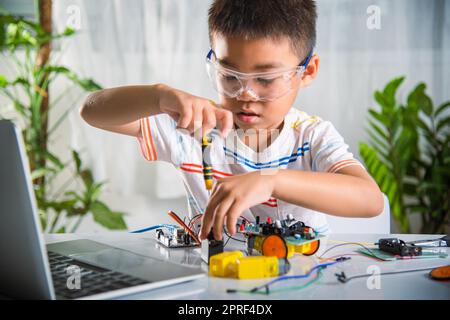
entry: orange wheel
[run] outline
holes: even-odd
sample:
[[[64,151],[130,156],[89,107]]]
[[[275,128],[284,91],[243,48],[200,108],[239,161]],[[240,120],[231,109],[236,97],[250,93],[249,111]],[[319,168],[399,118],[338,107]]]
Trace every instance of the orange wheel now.
[[[316,240],[318,241],[311,242],[310,245],[311,249],[303,253],[303,255],[309,256],[315,254],[318,250],[320,246],[320,240]]]
[[[287,258],[288,250],[287,246],[284,240],[281,236],[277,235],[269,235],[263,240],[261,248],[262,252],[262,255],[267,256],[275,256],[279,258]]]
[[[448,265],[446,266],[438,267],[434,269],[430,272],[430,276],[434,279],[439,280],[450,280],[450,265]]]

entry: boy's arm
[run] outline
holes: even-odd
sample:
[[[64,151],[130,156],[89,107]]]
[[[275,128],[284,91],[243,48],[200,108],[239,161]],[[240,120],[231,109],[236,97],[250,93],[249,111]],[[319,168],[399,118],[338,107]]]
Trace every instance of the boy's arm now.
[[[139,119],[160,113],[159,104],[159,97],[158,90],[161,85],[150,85],[128,86],[101,90],[90,94],[86,99],[80,110],[80,115],[86,122],[95,127],[106,130],[123,134],[139,137],[141,134]]]
[[[312,172],[292,170],[280,170],[275,176],[275,182],[274,186],[273,197],[291,203],[314,210],[328,213],[333,215],[345,217],[373,217],[378,215],[382,212],[384,204],[384,200],[381,192],[377,184],[367,172],[360,166],[353,165],[343,168],[335,173],[316,172]]]
[[[362,167],[354,165],[343,168],[335,173],[319,172],[311,172],[298,170],[280,169],[268,169],[220,179],[215,185],[204,214],[200,238],[205,239],[213,227],[215,239],[222,239],[222,229],[225,221],[230,234],[237,232],[235,226],[238,218],[243,211],[272,197],[310,209],[344,217],[374,217],[382,212],[384,203],[382,195],[377,185],[370,176]]]
[[[89,95],[80,109],[80,116],[92,126],[111,131],[139,137],[141,136],[140,119],[165,112],[177,122],[177,127],[184,129],[191,133],[197,131],[200,137],[208,133],[217,125],[222,135],[226,136],[233,126],[232,113],[228,110],[216,107],[210,100],[192,95],[183,91],[175,89],[163,84],[147,85],[126,86],[100,90]]]

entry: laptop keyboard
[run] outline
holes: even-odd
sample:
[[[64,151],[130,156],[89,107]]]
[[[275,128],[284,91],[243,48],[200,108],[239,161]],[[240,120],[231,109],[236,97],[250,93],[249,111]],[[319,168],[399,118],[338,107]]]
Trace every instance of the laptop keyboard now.
[[[101,293],[149,283],[148,281],[122,273],[106,269],[101,268],[49,251],[48,255],[56,297],[59,299],[74,299]],[[76,273],[71,273],[69,268],[73,268],[73,266],[78,266]],[[80,282],[75,281],[73,277],[79,275]]]

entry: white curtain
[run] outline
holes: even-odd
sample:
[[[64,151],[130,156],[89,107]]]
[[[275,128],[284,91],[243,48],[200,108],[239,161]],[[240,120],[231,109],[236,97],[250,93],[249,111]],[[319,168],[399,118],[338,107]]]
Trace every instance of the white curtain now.
[[[395,1],[367,0],[319,0],[318,5],[318,38],[316,52],[322,57],[318,78],[312,86],[301,91],[295,107],[333,122],[350,146],[352,152],[358,157],[358,142],[365,139],[364,128],[368,108],[375,106],[372,93],[383,86],[395,76],[406,75],[407,80],[399,92],[404,102],[407,92],[421,80],[427,83],[429,92],[437,104],[449,99],[450,77],[450,1],[399,0]],[[204,61],[209,45],[207,31],[207,11],[211,1],[199,0],[55,0],[54,5],[55,29],[60,30],[77,19],[78,10],[80,31],[73,38],[60,44],[60,62],[81,74],[93,78],[105,87],[124,85],[162,82],[194,94],[210,98],[217,97],[206,78]],[[80,119],[78,112],[79,98],[70,115],[70,126],[61,128],[62,139],[70,139],[71,145],[84,150],[83,158],[92,167],[97,178],[109,181],[108,187],[111,192],[126,195],[151,193],[160,198],[180,197],[185,192],[176,171],[166,164],[145,162],[140,155],[135,139],[91,128]],[[380,29],[370,30],[367,26],[367,8],[374,4],[380,11]],[[67,95],[67,103],[79,95],[79,90]]]

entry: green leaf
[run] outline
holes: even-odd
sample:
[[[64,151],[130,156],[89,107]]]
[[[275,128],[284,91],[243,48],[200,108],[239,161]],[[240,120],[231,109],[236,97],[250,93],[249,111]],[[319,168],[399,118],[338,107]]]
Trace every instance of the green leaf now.
[[[43,152],[42,152],[46,157],[49,160],[53,163],[60,169],[64,169],[65,166],[64,165],[58,157],[52,153],[47,150],[43,150]]]
[[[75,162],[76,168],[76,172],[79,174],[81,171],[81,164],[82,164],[81,160],[79,156],[79,154],[76,150],[72,150],[72,157]]]
[[[63,194],[67,196],[71,196],[75,199],[81,202],[83,202],[84,199],[80,195],[73,191],[67,191]]]
[[[46,69],[49,72],[53,73],[62,74],[72,81],[73,82],[77,84],[82,88],[87,91],[94,91],[102,89],[102,87],[93,80],[89,78],[81,78],[72,71],[65,67],[61,66],[47,66]]]
[[[401,76],[390,81],[385,87],[383,91],[383,94],[389,106],[390,106],[394,107],[396,103],[394,102],[396,101],[395,96],[397,91],[399,87],[403,82],[405,78],[404,76]]]
[[[72,80],[85,90],[88,91],[94,91],[101,90],[102,88],[99,84],[92,79],[88,78],[82,78],[84,79],[78,78],[74,79],[73,77]]]
[[[103,187],[104,183],[93,183],[87,190],[85,196],[85,198],[90,200],[90,202],[95,202],[98,198],[99,197]]]
[[[387,179],[393,180],[392,179],[389,168],[386,164],[379,160],[374,149],[364,143],[360,143],[360,153],[362,157],[364,162],[365,162],[370,173],[374,178],[377,183],[380,187],[384,184],[384,180]],[[387,190],[381,190],[384,192]]]
[[[427,116],[431,116],[433,113],[433,105],[432,101],[429,96],[425,93],[426,86],[424,83],[420,83],[409,95],[407,101],[409,109],[410,108],[417,110],[422,110]]]
[[[1,75],[0,76],[0,88],[5,88],[7,87],[9,83],[5,76]]]
[[[48,216],[46,211],[40,208],[39,207],[38,213],[39,211],[39,216],[43,232],[44,231],[45,231],[47,227],[48,221]]]
[[[378,135],[386,141],[389,141],[388,136],[386,132],[376,124],[373,121],[369,120],[369,125],[370,123],[371,128],[373,128]]]
[[[124,213],[111,211],[105,204],[99,201],[95,201],[91,206],[91,211],[93,215],[95,221],[101,225],[111,230],[123,230],[127,229],[126,223],[123,218]]]
[[[381,113],[379,113],[373,109],[372,108],[368,110],[370,115],[375,119],[381,123],[382,125],[386,126],[389,124],[389,120],[388,117]]]
[[[66,231],[65,226],[60,227],[57,231],[56,229],[56,233],[65,233]]]
[[[441,113],[449,107],[450,107],[450,101],[449,101],[445,103],[444,103],[437,108],[434,115],[436,117],[438,117],[440,113]]]
[[[382,113],[388,113],[389,111],[390,110],[394,108],[394,107],[395,106],[391,105],[382,92],[376,91],[374,95],[375,99],[381,107],[382,109]]]
[[[437,125],[436,130],[438,132],[439,132],[443,129],[447,129],[450,127],[448,127],[450,123],[450,116],[449,116],[445,118],[440,120]]]
[[[362,157],[368,168],[368,170],[375,180],[379,186],[382,192],[386,194],[389,200],[390,206],[394,216],[397,219],[403,219],[404,212],[401,210],[400,197],[398,191],[397,184],[393,176],[391,171],[386,164],[382,163],[378,158],[374,149],[364,143],[360,143],[360,153]]]
[[[66,28],[63,32],[62,35],[65,36],[70,36],[74,34],[75,34],[75,30],[73,28],[67,27]]]
[[[91,170],[87,169],[80,171],[79,175],[82,179],[85,186],[88,188],[92,185],[94,180],[93,177]]]
[[[49,173],[55,173],[56,171],[55,169],[49,168],[41,168],[34,170],[31,174],[31,179],[34,180],[38,178],[42,177]]]
[[[416,125],[420,128],[426,132],[424,133],[426,133],[431,136],[433,135],[433,133],[431,129],[423,120],[418,117],[416,120]]]
[[[79,199],[75,199],[77,198],[73,199],[70,199],[61,201],[59,204],[62,209],[67,211],[67,213],[70,213],[73,209],[75,205],[79,202]]]

